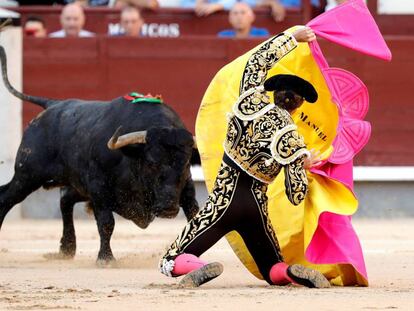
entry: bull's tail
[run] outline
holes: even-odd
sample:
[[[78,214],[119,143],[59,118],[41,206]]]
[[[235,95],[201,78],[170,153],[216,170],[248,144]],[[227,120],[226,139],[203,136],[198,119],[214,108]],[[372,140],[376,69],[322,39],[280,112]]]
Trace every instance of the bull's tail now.
[[[0,45],[0,55],[1,69],[4,83],[8,91],[21,100],[30,102],[40,106],[45,109],[52,103],[55,101],[46,98],[27,95],[16,90],[10,83],[7,72],[7,58],[6,53],[4,47]]]

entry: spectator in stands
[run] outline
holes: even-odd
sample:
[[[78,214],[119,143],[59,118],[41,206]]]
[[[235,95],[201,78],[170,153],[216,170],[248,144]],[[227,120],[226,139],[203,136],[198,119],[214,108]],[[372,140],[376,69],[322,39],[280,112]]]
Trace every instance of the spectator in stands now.
[[[193,8],[197,16],[201,17],[202,16],[207,16],[219,11],[226,10],[230,10],[237,0],[181,0],[181,7],[186,8]]]
[[[302,0],[276,0],[279,1],[284,7],[289,8],[300,8],[302,4]],[[317,7],[320,5],[320,1],[318,0],[311,0],[312,7],[313,6]]]
[[[100,6],[119,7],[123,7],[127,5],[132,5],[136,6],[140,8],[157,9],[159,6],[158,0],[18,0],[10,2],[16,2],[20,5],[53,5],[55,4],[64,5],[77,2],[83,6]]]
[[[26,36],[30,36],[38,38],[43,38],[47,36],[47,31],[45,27],[44,21],[41,18],[33,16],[29,16],[31,17],[28,17],[24,25],[24,32]]]
[[[30,5],[61,5],[69,3],[67,2],[69,1],[62,0],[58,1],[50,0],[34,0],[36,1],[28,0],[17,0],[17,1],[21,6]]]
[[[247,3],[253,8],[264,7],[268,7],[271,9],[271,13],[273,17],[276,22],[280,22],[284,20],[286,15],[286,8],[300,8],[302,4],[302,0],[241,0]],[[319,8],[320,4],[320,0],[310,0],[313,7]],[[344,0],[337,0],[339,1],[346,1]]]
[[[72,2],[77,2],[80,4],[85,7],[86,6],[110,6],[113,1],[107,0],[77,0]]]
[[[194,8],[195,12],[198,16],[207,16],[216,12],[223,10],[230,10],[231,8],[238,0],[181,0],[181,6],[188,8]],[[242,2],[246,2],[249,6],[253,8],[260,7],[270,7],[272,15],[276,22],[280,22],[284,20],[286,13],[284,6],[280,1],[286,1],[284,0],[240,0]]]
[[[123,35],[127,36],[136,37],[140,36],[141,34],[141,29],[144,23],[144,21],[141,15],[139,10],[135,7],[131,6],[126,6],[128,7],[123,8],[121,12],[120,21],[120,25],[123,30]]]
[[[224,30],[218,33],[218,37],[232,37],[237,38],[260,37],[265,37],[270,35],[267,29],[253,27],[252,25],[255,19],[255,15],[251,7],[247,3],[243,2],[236,2],[229,12],[229,22],[233,28],[233,29]]]
[[[136,7],[143,9],[157,10],[159,8],[159,4],[158,0],[117,0],[115,3],[115,7],[135,6]]]
[[[158,0],[77,0],[75,1],[85,6],[106,6],[119,8],[123,8],[127,6],[135,6],[139,8],[143,8],[148,9],[155,10],[159,8],[159,5]]]
[[[51,33],[49,37],[59,38],[66,37],[90,37],[94,36],[94,33],[84,30],[83,28],[85,21],[85,15],[82,6],[77,3],[73,3],[66,5],[63,9],[61,13],[60,20],[62,28],[61,30]]]
[[[276,22],[280,22],[283,21],[286,15],[286,10],[283,3],[281,3],[285,0],[241,0],[246,3],[253,8],[268,7],[270,8],[272,16]]]

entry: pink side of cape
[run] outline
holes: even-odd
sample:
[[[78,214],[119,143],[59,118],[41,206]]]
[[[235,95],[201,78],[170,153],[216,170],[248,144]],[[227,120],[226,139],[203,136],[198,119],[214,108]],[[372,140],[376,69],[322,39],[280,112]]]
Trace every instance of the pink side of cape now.
[[[318,219],[318,226],[305,252],[306,258],[311,262],[319,264],[334,264],[345,263],[350,264],[368,281],[368,277],[363,254],[359,239],[355,231],[352,226],[351,220],[351,216],[340,215],[328,212],[323,212]],[[347,186],[352,192],[353,188],[353,176],[352,171],[353,165],[352,160],[346,163],[338,164],[326,163],[317,169],[312,169],[312,172],[340,182]]]
[[[363,254],[359,239],[351,223],[351,216],[341,215],[328,212],[324,212],[319,216],[317,228],[305,252],[306,258],[311,262],[319,264],[335,264],[344,263],[351,264],[367,281],[368,278]],[[353,191],[353,180],[352,171],[353,165],[352,160],[347,163],[339,164],[326,163],[317,169],[312,169],[312,172],[340,182],[349,188],[350,191]]]
[[[373,18],[363,0],[349,0],[343,4],[314,18],[307,25],[313,29],[317,35],[328,40],[363,53],[389,61],[392,57],[391,53],[384,40]]]
[[[314,57],[320,67],[332,95],[332,100],[337,104],[339,115],[338,133],[333,144],[334,151],[328,160],[321,167],[311,170],[312,172],[341,182],[353,192],[353,158],[369,140],[371,128],[368,122],[361,120],[365,115],[369,105],[368,92],[364,84],[355,76],[341,69],[329,68],[327,63],[317,43],[313,42],[310,47]],[[328,212],[324,212],[319,216],[317,228],[305,252],[306,258],[311,262],[319,264],[335,264],[344,263],[351,264],[364,278],[368,279],[363,253],[358,237],[351,223],[351,216],[340,215]]]
[[[310,48],[315,59],[319,66],[332,95],[332,99],[337,105],[339,113],[339,121],[336,138],[333,144],[334,151],[328,160],[321,166],[316,169],[312,169],[312,172],[341,182],[351,191],[353,191],[352,159],[368,142],[371,132],[370,124],[363,120],[369,108],[369,101],[368,90],[361,80],[353,74],[342,69],[330,68],[317,42],[311,42]],[[362,0],[351,0],[315,18],[307,24],[319,36],[336,43],[375,57],[390,60],[391,54],[374,20],[365,4]],[[368,280],[362,249],[358,238],[351,224],[351,216],[346,216],[325,212],[320,215],[317,228],[305,253],[307,259],[311,262],[321,264],[333,264],[344,263],[351,264],[364,277]]]

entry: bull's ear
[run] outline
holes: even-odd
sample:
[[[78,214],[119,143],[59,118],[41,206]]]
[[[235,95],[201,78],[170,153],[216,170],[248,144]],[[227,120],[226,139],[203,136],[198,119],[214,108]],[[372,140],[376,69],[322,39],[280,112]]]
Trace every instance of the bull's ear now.
[[[154,145],[154,144],[158,144],[163,141],[166,140],[171,140],[170,135],[170,129],[162,127],[160,128],[152,127],[154,128],[149,128],[147,131],[146,140],[147,144]]]
[[[191,133],[188,130],[184,129],[177,129],[176,132],[176,142],[181,145],[188,145],[192,146],[194,143],[193,137]]]
[[[172,146],[179,147],[190,146],[196,148],[195,140],[191,133],[187,130],[182,128],[176,129],[178,128],[171,128],[164,127],[160,128],[151,128],[147,130],[146,140],[147,144],[155,144],[153,143],[161,144],[165,146]]]

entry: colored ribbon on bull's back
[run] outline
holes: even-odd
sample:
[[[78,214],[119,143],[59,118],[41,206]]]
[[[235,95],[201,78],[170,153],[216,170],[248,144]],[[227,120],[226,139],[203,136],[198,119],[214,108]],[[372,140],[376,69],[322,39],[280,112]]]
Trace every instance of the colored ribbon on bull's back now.
[[[356,212],[358,203],[353,193],[352,160],[354,156],[368,141],[370,134],[370,124],[363,120],[368,108],[368,93],[364,84],[353,74],[341,69],[329,67],[317,43],[312,44],[300,43],[297,48],[282,59],[269,71],[268,77],[282,73],[295,74],[311,82],[315,87],[319,95],[318,101],[312,105],[305,103],[293,116],[295,121],[309,148],[321,151],[325,164],[308,172],[309,192],[304,202],[296,207],[290,204],[285,195],[283,174],[279,175],[268,191],[269,203],[269,216],[274,227],[284,256],[287,263],[300,263],[320,270],[336,285],[369,285],[361,246],[351,223],[351,215]],[[196,127],[197,144],[201,155],[203,169],[208,189],[211,190],[223,155],[223,143],[226,132],[226,113],[230,111],[239,94],[239,86],[247,60],[260,45],[222,68],[216,75],[210,84],[203,98],[197,118]],[[308,24],[319,36],[367,54],[389,60],[391,55],[365,4],[360,0],[351,0],[331,11],[319,16]],[[259,278],[263,278],[240,236],[234,231],[226,236],[234,251],[247,268]],[[354,28],[359,23],[369,30],[362,33],[355,33]],[[342,14],[353,18],[343,19]],[[370,46],[376,47],[370,51]]]
[[[159,104],[163,103],[163,100],[161,95],[158,95],[154,96],[150,94],[145,95],[140,93],[135,92],[131,92],[131,93],[124,95],[123,98],[127,100],[131,103],[135,104],[136,103],[140,103],[144,102],[149,103],[155,103]]]

